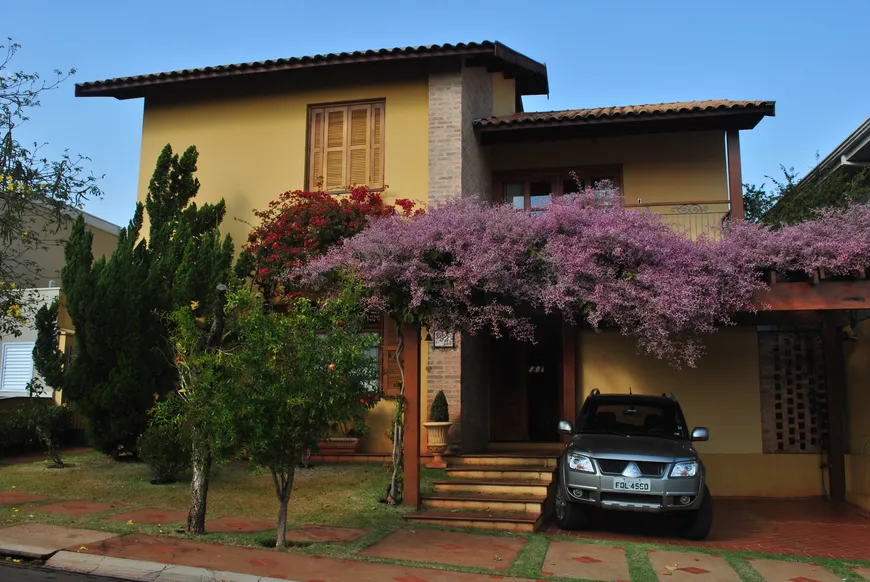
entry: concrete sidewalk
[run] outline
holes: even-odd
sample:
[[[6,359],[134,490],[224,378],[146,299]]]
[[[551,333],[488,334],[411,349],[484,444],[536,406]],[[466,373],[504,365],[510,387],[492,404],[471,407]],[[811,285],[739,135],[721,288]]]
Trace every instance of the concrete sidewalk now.
[[[60,551],[46,562],[47,566],[61,570],[147,582],[297,582],[281,578],[273,578],[194,567],[175,565],[148,561],[118,558],[67,551]]]

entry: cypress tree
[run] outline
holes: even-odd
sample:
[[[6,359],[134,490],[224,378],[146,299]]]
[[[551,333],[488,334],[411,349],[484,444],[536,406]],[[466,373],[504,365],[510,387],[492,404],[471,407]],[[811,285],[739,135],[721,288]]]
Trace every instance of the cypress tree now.
[[[177,307],[197,300],[209,306],[218,280],[226,283],[233,253],[230,237],[222,240],[218,229],[225,212],[224,202],[197,207],[193,200],[199,190],[199,181],[195,178],[197,151],[192,145],[179,157],[168,144],[159,155],[144,206],[140,202],[128,227],[121,230],[117,247],[108,259],[92,260],[92,234],[86,231],[81,217],[75,224],[66,249],[66,264],[62,273],[68,309],[75,328],[77,354],[66,373],[65,384],[70,398],[86,422],[91,443],[104,452],[113,454],[123,450],[133,451],[138,437],[148,425],[148,412],[156,398],[176,389],[177,376],[173,365],[164,316]],[[146,210],[150,224],[148,242],[139,239]]]

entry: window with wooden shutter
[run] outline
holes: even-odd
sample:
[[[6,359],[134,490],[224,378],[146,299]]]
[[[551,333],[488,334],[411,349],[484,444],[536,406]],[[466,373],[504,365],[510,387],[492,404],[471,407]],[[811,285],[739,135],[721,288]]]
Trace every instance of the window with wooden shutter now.
[[[384,179],[384,145],[385,103],[373,102],[310,108],[309,115],[308,189],[319,188],[328,192],[343,192],[354,186],[365,185],[372,189],[382,188]]]

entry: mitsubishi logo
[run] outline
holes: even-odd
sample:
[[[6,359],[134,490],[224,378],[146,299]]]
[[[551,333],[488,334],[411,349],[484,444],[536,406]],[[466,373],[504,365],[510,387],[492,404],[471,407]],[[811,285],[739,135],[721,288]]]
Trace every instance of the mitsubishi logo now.
[[[639,468],[635,462],[629,462],[622,474],[624,477],[635,478],[641,477],[642,473]]]

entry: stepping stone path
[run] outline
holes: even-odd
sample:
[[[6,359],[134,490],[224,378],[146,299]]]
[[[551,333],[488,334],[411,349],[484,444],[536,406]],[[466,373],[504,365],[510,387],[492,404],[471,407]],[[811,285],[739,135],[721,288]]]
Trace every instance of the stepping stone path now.
[[[164,510],[148,508],[103,517],[101,520],[125,522],[131,521],[135,524],[164,525],[186,521],[188,512],[179,510]]]
[[[526,542],[526,538],[470,534],[428,530],[401,530],[390,535],[363,551],[361,555],[377,557],[483,568],[503,571],[508,569]]]
[[[0,506],[15,505],[19,505],[49,499],[45,496],[37,495],[11,490],[0,491]]]
[[[43,513],[49,513],[57,515],[76,516],[84,516],[124,507],[122,504],[117,504],[84,500],[68,500],[32,508],[28,511]]]
[[[648,550],[648,556],[660,582],[740,582],[740,578],[730,565],[721,557],[708,554],[687,552]]]
[[[273,520],[269,520],[250,518],[225,516],[211,520],[207,520],[206,525],[206,531],[210,533],[257,533],[276,528],[276,522]]]
[[[361,530],[345,528],[321,526],[312,524],[306,524],[299,527],[288,531],[286,536],[288,541],[303,542],[347,542],[354,541],[367,534],[369,530]]]
[[[752,559],[747,559],[751,566],[768,582],[842,582],[840,577],[832,573],[822,566],[810,563],[789,562],[772,560]]]
[[[233,572],[264,577],[290,579],[302,582],[400,582],[491,582],[496,579],[505,582],[529,582],[520,579],[497,575],[466,573],[389,564],[380,564],[303,555],[298,553],[214,544],[182,539],[130,534],[91,545],[82,554],[99,555],[209,569],[213,571]],[[451,536],[492,537],[467,534],[450,534],[446,532],[435,532]],[[493,538],[506,540],[526,541],[521,538]]]
[[[5,554],[17,555],[29,558],[42,559],[61,549],[73,546],[77,548],[89,544],[116,537],[117,534],[89,530],[69,528],[42,524],[31,523],[0,529],[0,546]]]
[[[622,547],[552,540],[541,571],[541,575],[592,580],[605,580],[625,582],[630,580],[629,570],[624,551]]]

